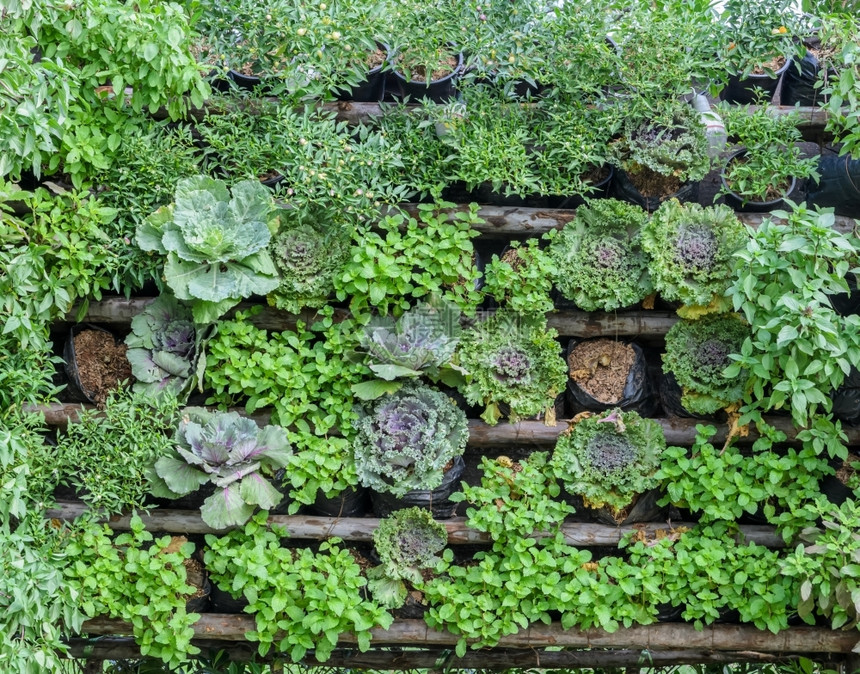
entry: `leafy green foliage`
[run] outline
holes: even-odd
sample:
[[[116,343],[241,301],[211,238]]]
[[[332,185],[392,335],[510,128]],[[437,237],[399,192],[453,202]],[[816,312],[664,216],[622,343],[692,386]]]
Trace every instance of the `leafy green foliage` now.
[[[827,17],[821,23],[820,37],[824,45],[834,48],[833,64],[835,72],[835,76],[825,68],[819,75],[819,82],[822,77],[828,77],[821,92],[827,112],[826,130],[834,134],[836,141],[841,143],[840,154],[849,154],[855,159],[860,157],[860,134],[858,129],[856,112],[860,107],[860,47],[856,40],[858,28],[855,12],[842,11]]]
[[[359,479],[364,486],[400,497],[412,490],[433,490],[443,482],[445,465],[464,452],[468,436],[468,428],[466,416],[449,397],[422,384],[410,383],[391,394],[360,408],[359,417],[355,424],[356,434],[353,440],[353,452]]]
[[[724,370],[732,362],[728,355],[739,352],[744,339],[749,335],[749,329],[736,314],[708,316],[696,321],[680,321],[671,327],[666,336],[666,350],[663,357],[663,371],[673,375],[682,389],[681,405],[694,414],[710,414],[742,400],[746,373],[741,372],[732,379],[725,377]]]
[[[30,515],[42,516],[40,511],[44,503],[39,500],[48,496],[33,483],[31,475],[32,454],[45,442],[39,431],[43,428],[44,418],[40,415],[22,412],[19,408],[11,408],[8,412],[0,415],[0,531],[10,531],[14,529],[13,525]]]
[[[500,310],[463,333],[458,350],[459,365],[466,371],[466,383],[458,387],[470,404],[484,404],[486,408],[481,417],[490,424],[497,424],[501,416],[500,403],[509,406],[507,416],[512,423],[522,418],[547,413],[548,424],[554,421],[551,411],[557,395],[563,390],[567,379],[567,370],[555,330],[547,327],[545,317],[533,314],[521,315],[508,311]]]
[[[614,513],[629,505],[637,495],[655,487],[658,483],[655,474],[666,446],[662,429],[658,423],[650,419],[644,419],[634,412],[623,412],[618,408],[580,420],[568,433],[560,435],[552,459],[552,465],[558,478],[569,493],[583,496],[586,506],[593,508],[608,506]]]
[[[102,616],[124,620],[132,624],[133,633],[143,655],[159,658],[171,667],[177,667],[200,650],[190,643],[194,635],[193,625],[199,618],[199,614],[186,612],[186,601],[198,588],[188,585],[184,563],[195,549],[193,543],[167,536],[156,538],[146,530],[140,518],[135,514],[131,520],[130,531],[113,538],[109,526],[84,521],[67,541],[64,551],[70,561],[63,569],[65,584],[78,595],[80,607],[88,617]]]
[[[224,182],[203,176],[179,180],[173,205],[160,208],[137,228],[136,239],[141,249],[167,256],[164,273],[167,282],[178,299],[192,302],[192,310],[195,322],[204,323],[213,322],[242,299],[253,294],[266,294],[278,286],[277,272],[266,248],[271,238],[268,222],[272,208],[272,198],[268,189],[256,181],[243,181],[233,186],[232,196]]]
[[[399,213],[384,216],[379,224],[379,232],[358,230],[353,244],[351,259],[335,279],[336,297],[340,302],[349,298],[349,308],[357,318],[367,317],[370,309],[374,308],[381,314],[393,313],[397,315],[409,308],[409,300],[435,295],[458,306],[464,313],[472,314],[481,298],[474,285],[479,274],[474,264],[474,250],[471,239],[479,234],[472,226],[483,222],[477,215],[477,205],[471,204],[468,212],[443,213],[439,209],[451,204],[441,202],[435,205],[418,204],[418,219]]]
[[[162,294],[131,320],[132,332],[127,335],[125,342],[128,348],[126,356],[132,368],[132,373],[135,379],[134,390],[156,396],[167,391],[178,395],[189,390],[195,382],[202,385],[202,374],[197,364],[201,354],[204,330],[197,330],[190,311],[170,295]]]
[[[368,589],[379,604],[388,608],[397,608],[403,605],[407,596],[407,582],[414,585],[423,583],[422,570],[434,568],[440,560],[437,555],[447,544],[447,530],[444,524],[435,521],[430,510],[414,507],[396,511],[381,521],[373,533],[373,543],[382,564],[368,571]]]
[[[577,209],[576,217],[559,232],[550,236],[549,255],[556,267],[554,283],[561,294],[586,311],[602,310],[607,311],[632,305],[642,300],[653,291],[647,256],[641,251],[641,231],[647,220],[647,213],[637,206],[613,199],[595,201]]]
[[[259,642],[259,653],[264,656],[273,646],[297,662],[311,649],[320,661],[326,661],[343,633],[351,633],[356,636],[359,649],[365,652],[370,646],[370,629],[378,625],[386,629],[392,622],[392,616],[373,599],[363,599],[362,592],[367,584],[359,566],[350,551],[340,546],[340,539],[332,538],[322,542],[317,553],[309,548],[287,549],[281,543],[282,532],[266,528],[266,513],[259,513],[246,524],[244,530],[237,529],[220,538],[207,534],[204,561],[214,582],[237,598],[243,595],[250,603],[245,611],[254,615],[257,629],[246,634],[249,640]]]
[[[154,466],[157,477],[151,474],[154,495],[170,498],[175,498],[189,493],[210,482],[217,487],[214,493],[206,498],[201,509],[202,520],[215,529],[220,529],[245,524],[257,505],[266,511],[277,506],[284,496],[266,479],[289,464],[290,448],[286,433],[280,426],[268,425],[260,429],[252,419],[242,417],[236,412],[213,412],[200,408],[185,408],[174,439],[174,454],[159,457]]]
[[[558,278],[560,274],[553,257],[541,248],[537,239],[529,239],[522,245],[517,241],[511,242],[509,250],[503,253],[501,257],[494,255],[484,272],[484,293],[492,297],[509,309],[518,313],[544,313],[555,310],[550,294],[554,277]]]
[[[747,240],[744,228],[731,209],[723,205],[707,207],[671,199],[663,203],[642,230],[642,248],[652,257],[651,271],[655,289],[665,300],[682,302],[685,308],[678,313],[687,318],[696,318],[702,314],[729,310],[725,296],[733,278],[735,263],[733,256],[744,247]]]
[[[530,538],[537,534],[552,535],[557,533],[566,516],[574,512],[573,507],[558,500],[560,489],[549,464],[547,452],[534,452],[520,462],[513,462],[505,456],[493,460],[485,456],[481,458],[482,477],[480,486],[462,485],[462,492],[452,495],[451,500],[456,502],[465,501],[470,505],[466,512],[468,527],[489,533],[494,541],[510,541],[520,538]]]

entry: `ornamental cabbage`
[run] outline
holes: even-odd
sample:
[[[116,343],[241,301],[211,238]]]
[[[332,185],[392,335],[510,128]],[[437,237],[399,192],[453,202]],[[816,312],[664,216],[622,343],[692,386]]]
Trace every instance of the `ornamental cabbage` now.
[[[646,211],[637,206],[613,199],[591,201],[590,205],[578,208],[575,218],[553,237],[548,251],[558,269],[555,284],[561,295],[586,311],[609,311],[634,305],[654,291],[648,269],[648,259],[640,246],[641,230],[648,218]]]
[[[266,295],[278,286],[277,272],[267,249],[272,234],[267,223],[272,206],[271,192],[257,181],[247,180],[235,184],[231,194],[223,181],[201,175],[180,180],[177,184],[175,203],[158,209],[137,227],[136,241],[143,250],[156,252],[167,256],[164,271],[165,280],[178,299],[192,302],[194,322],[212,323],[242,299],[255,294]]]
[[[697,321],[679,321],[666,334],[666,349],[663,359],[663,372],[673,374],[682,390],[681,405],[690,412],[699,415],[711,414],[734,403],[741,402],[747,375],[745,370],[728,379],[723,372],[733,362],[729,356],[733,353],[740,353],[744,341],[751,334],[748,325],[736,314],[707,316]]]
[[[465,414],[444,394],[421,384],[411,383],[359,410],[359,418],[354,424],[357,432],[353,442],[354,459],[360,482],[371,489],[401,497],[411,490],[433,490],[442,484],[445,466],[465,451],[468,434],[468,424]]]
[[[324,306],[334,291],[334,277],[350,257],[351,237],[346,228],[329,222],[330,218],[325,212],[281,209],[279,213],[280,225],[278,232],[269,245],[269,250],[280,277],[280,284],[267,298],[270,305],[297,314],[303,307],[318,308]]]
[[[597,508],[607,506],[616,514],[633,503],[636,496],[657,486],[655,475],[666,444],[662,429],[656,421],[640,417],[636,412],[623,412],[617,408],[581,420],[568,432],[559,436],[552,461],[557,476],[569,493],[583,496],[586,507]]]
[[[487,407],[480,417],[493,426],[502,416],[501,404],[509,407],[508,416],[511,422],[545,413],[546,425],[554,425],[555,421],[553,406],[556,398],[566,385],[567,367],[561,354],[561,346],[556,340],[557,332],[547,327],[545,315],[521,314],[501,310],[463,334],[458,351],[459,365],[466,371],[466,381],[458,387],[470,404],[482,404]]]
[[[732,307],[726,295],[734,277],[734,253],[745,247],[748,237],[744,227],[730,208],[724,205],[704,207],[694,203],[681,204],[676,198],[662,204],[642,231],[642,247],[652,258],[651,272],[657,292],[667,301],[681,301],[684,306],[677,312],[684,318],[695,318],[703,314],[726,312]]]
[[[175,455],[158,458],[154,467],[155,474],[150,476],[154,486],[152,492],[156,497],[177,498],[194,491],[209,482],[216,487],[214,494],[206,498],[200,511],[204,522],[216,530],[244,524],[251,516],[256,505],[267,511],[283,501],[283,495],[266,479],[287,465],[291,455],[291,450],[285,429],[272,425],[259,428],[252,419],[241,417],[235,412],[213,412],[200,408],[187,408],[175,436]]]
[[[181,304],[170,295],[162,295],[145,307],[142,313],[133,318],[131,324],[132,332],[124,339],[128,348],[126,355],[135,378],[134,390],[149,395],[158,395],[165,391],[173,393],[187,392],[191,387],[201,352],[203,330],[198,331],[192,319],[191,310]],[[202,368],[196,372],[198,384],[202,389]]]
[[[448,538],[446,526],[434,520],[431,512],[425,508],[413,507],[394,512],[391,516],[382,520],[373,534],[373,542],[381,564],[367,572],[368,588],[377,602],[388,608],[399,608],[405,602],[407,594],[406,582],[416,585],[423,583],[422,570],[434,568],[440,560],[438,554],[446,546]]]

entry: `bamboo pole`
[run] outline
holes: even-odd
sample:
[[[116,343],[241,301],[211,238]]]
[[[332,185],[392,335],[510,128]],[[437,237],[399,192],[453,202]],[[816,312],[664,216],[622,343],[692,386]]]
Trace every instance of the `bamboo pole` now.
[[[370,542],[380,520],[376,518],[338,518],[307,515],[271,515],[268,520],[269,524],[283,527],[290,538],[320,540],[335,536],[347,541]],[[616,527],[593,523],[565,522],[562,527],[565,543],[580,547],[616,546],[625,534],[641,532],[650,538],[655,537],[658,530],[666,531],[683,526],[694,527],[695,523],[674,522],[670,524],[655,522]],[[205,525],[197,510],[156,509],[140,517],[149,531],[182,534],[203,534],[225,532]],[[448,531],[448,544],[488,544],[492,539],[485,533],[469,528],[464,517],[441,521]],[[738,528],[743,540],[772,548],[784,548],[784,543],[774,527],[763,525],[743,525]],[[61,502],[56,509],[47,510],[47,517],[66,520],[71,520],[87,511],[87,506],[80,502]],[[108,517],[106,521],[114,531],[130,531],[130,516],[115,516]],[[537,532],[534,537],[541,538],[545,536]]]
[[[669,623],[623,628],[611,633],[598,629],[580,630],[576,629],[564,630],[559,623],[537,624],[515,634],[500,638],[498,648],[537,649],[551,647],[574,648],[614,648],[656,651],[677,649],[680,643],[690,650],[721,651],[751,651],[759,653],[849,653],[860,638],[855,630],[842,631],[813,627],[795,627],[775,634],[746,625],[712,625],[700,630],[685,623]],[[370,630],[373,646],[401,646],[454,647],[459,639],[457,635],[432,629],[422,620],[396,621],[389,629],[375,628]],[[203,614],[194,626],[195,637],[228,642],[245,642],[245,633],[255,630],[255,618],[245,615]],[[85,622],[80,632],[91,635],[131,634],[131,624],[115,619],[95,618]],[[342,634],[339,643],[353,645],[358,643],[354,634]]]

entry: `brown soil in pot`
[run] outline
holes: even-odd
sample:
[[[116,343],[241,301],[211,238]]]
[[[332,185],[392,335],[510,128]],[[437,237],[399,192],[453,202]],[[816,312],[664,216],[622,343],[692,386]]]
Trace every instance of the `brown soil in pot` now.
[[[519,255],[518,249],[510,248],[502,254],[500,260],[508,264],[514,270],[519,270],[525,265],[525,261]]]
[[[196,559],[192,558],[183,561],[186,572],[186,583],[197,588],[195,593],[186,596],[187,600],[199,598],[207,595],[209,591],[205,588],[206,578],[206,572],[201,562]]]
[[[381,65],[385,62],[387,56],[386,51],[377,47],[375,51],[372,52],[368,55],[366,63],[369,70],[371,70]]]
[[[596,185],[608,178],[610,174],[610,168],[606,165],[602,165],[600,166],[593,167],[589,170],[580,176],[586,184]]]
[[[459,64],[459,58],[455,55],[447,55],[440,59],[439,64],[432,70],[430,81],[433,82],[444,78],[456,71]],[[426,82],[426,68],[423,64],[410,69],[410,77],[411,81]]]
[[[780,55],[775,57],[768,61],[760,65],[755,66],[752,71],[752,74],[759,75],[767,74],[767,70],[775,72],[777,71],[785,65],[786,61],[785,57]]]
[[[120,381],[130,381],[132,377],[131,367],[126,357],[127,346],[123,343],[117,344],[110,333],[97,330],[83,330],[74,337],[74,344],[79,378],[85,393],[99,405],[103,405],[109,392],[118,388]]]
[[[580,342],[570,352],[568,362],[570,377],[586,392],[601,403],[608,404],[616,403],[622,399],[629,371],[635,361],[635,353],[632,347],[626,344],[608,339],[597,339]]]
[[[631,173],[627,172],[630,181],[642,196],[650,198],[657,197],[662,199],[676,193],[680,188],[682,183],[676,176],[666,176],[647,169]]]
[[[849,454],[835,474],[836,478],[845,485],[847,485],[849,481],[856,471],[851,465],[852,463],[860,461],[860,457],[853,454]]]

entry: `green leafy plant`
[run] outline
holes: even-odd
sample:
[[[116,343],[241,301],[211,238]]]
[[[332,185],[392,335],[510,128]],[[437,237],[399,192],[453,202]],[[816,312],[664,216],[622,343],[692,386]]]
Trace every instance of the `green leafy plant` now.
[[[210,482],[216,487],[215,492],[206,498],[200,511],[203,521],[216,530],[244,524],[254,511],[255,505],[267,511],[277,506],[284,497],[267,479],[279,469],[288,466],[291,449],[284,429],[270,424],[260,429],[252,419],[240,417],[236,412],[213,412],[200,408],[185,408],[174,439],[174,452],[155,461],[152,490],[155,495],[167,498],[177,498],[189,493]]]
[[[474,250],[471,240],[479,233],[472,227],[483,222],[477,215],[477,205],[471,204],[468,212],[443,213],[440,209],[452,205],[441,202],[435,205],[418,204],[418,219],[399,213],[385,216],[379,224],[379,232],[360,230],[356,232],[351,259],[335,279],[336,296],[340,302],[349,298],[349,308],[358,318],[367,317],[371,306],[381,314],[393,313],[397,315],[408,309],[410,298],[420,299],[428,295],[436,295],[458,306],[464,313],[472,314],[481,296],[474,286],[479,274],[474,264]]]
[[[519,313],[545,313],[554,310],[554,305],[550,295],[553,279],[560,275],[554,259],[549,253],[540,248],[540,242],[536,239],[529,239],[522,244],[517,241],[512,241],[508,250],[500,256],[495,255],[485,269],[483,292],[503,304],[506,308]]]
[[[321,208],[313,203],[306,206],[279,210],[279,230],[269,243],[269,251],[280,277],[279,286],[267,296],[269,304],[283,310],[297,314],[303,307],[318,308],[323,306],[334,291],[334,280],[350,257],[350,228],[344,223],[340,222],[335,207]]]
[[[726,292],[732,281],[735,265],[734,254],[743,248],[747,239],[744,228],[731,209],[725,206],[702,207],[697,204],[683,204],[674,198],[663,203],[642,230],[642,248],[652,257],[651,271],[655,289],[665,300],[680,301],[684,305],[678,313],[685,318],[695,318],[707,313],[727,311],[729,307]]]
[[[418,586],[424,582],[422,571],[433,569],[440,560],[438,554],[446,547],[448,535],[444,524],[435,521],[430,510],[414,507],[396,511],[388,517],[382,520],[373,533],[373,542],[381,563],[368,571],[368,590],[379,604],[388,608],[397,608],[403,605],[407,596],[407,583]]]
[[[566,516],[574,513],[573,507],[559,500],[560,489],[549,464],[547,452],[534,452],[525,459],[515,463],[503,455],[494,460],[485,456],[481,458],[482,477],[480,487],[463,484],[462,492],[452,495],[452,501],[469,503],[466,513],[468,527],[489,533],[494,541],[511,541],[521,538],[531,538],[538,535],[551,536],[557,533]]]
[[[615,516],[631,504],[636,496],[657,486],[658,482],[655,476],[666,444],[662,429],[655,421],[641,418],[636,412],[623,412],[618,408],[587,417],[575,424],[570,431],[559,436],[552,460],[553,469],[568,493],[582,496],[587,507],[594,508],[609,507]]]
[[[278,286],[277,272],[266,248],[272,236],[268,224],[272,209],[271,193],[257,181],[244,181],[232,186],[232,196],[224,182],[203,175],[178,181],[174,205],[160,208],[137,228],[136,241],[142,249],[166,256],[164,273],[166,281],[178,299],[190,301],[195,322],[202,323],[213,322],[242,299],[253,294],[266,294]]]
[[[242,529],[233,530],[221,538],[207,534],[204,561],[214,582],[237,598],[243,595],[249,602],[246,612],[254,615],[257,629],[246,634],[249,640],[259,642],[258,652],[264,656],[273,646],[297,662],[311,649],[320,661],[327,660],[343,632],[355,635],[359,649],[365,652],[370,646],[370,629],[376,626],[389,628],[393,617],[377,602],[362,595],[367,583],[360,566],[350,551],[340,546],[340,539],[331,538],[321,543],[317,552],[309,548],[284,548],[280,541],[286,532],[266,527],[266,513],[255,515]]]
[[[765,202],[776,200],[787,194],[793,179],[817,178],[818,155],[805,158],[799,144],[803,139],[797,124],[801,118],[796,114],[775,116],[769,113],[766,105],[752,109],[748,106],[722,106],[719,111],[724,120],[729,137],[734,139],[745,153],[736,155],[726,164],[720,194],[732,192],[742,197],[744,201]]]
[[[459,381],[461,375],[450,363],[456,349],[461,331],[459,310],[452,305],[432,300],[420,303],[396,320],[391,317],[374,317],[359,333],[360,349],[369,368],[379,379],[358,384],[351,388],[361,400],[371,400],[400,389],[404,379],[426,376],[432,381],[444,380],[449,383]]]
[[[30,461],[33,476],[41,485],[39,490],[47,501],[55,487],[61,484],[75,489],[80,499],[95,513],[112,515],[150,508],[148,500],[150,489],[146,476],[153,463],[170,452],[172,447],[170,434],[177,417],[178,404],[175,396],[165,395],[155,400],[145,395],[120,390],[110,392],[102,410],[83,409],[78,412],[77,419],[71,419],[64,433],[58,433],[56,447],[41,445],[34,447]]]
[[[206,331],[197,329],[192,319],[191,310],[182,305],[170,295],[162,294],[131,320],[132,332],[124,339],[128,348],[126,356],[132,368],[132,373],[135,379],[134,391],[156,396],[166,391],[179,395],[189,392],[195,383],[202,388],[202,368],[206,361],[200,359]]]
[[[510,311],[500,310],[463,333],[458,350],[458,363],[466,372],[466,383],[460,386],[460,390],[470,404],[482,404],[486,406],[481,418],[491,425],[497,424],[502,415],[500,405],[506,405],[506,415],[513,424],[521,418],[544,414],[547,425],[555,424],[554,404],[557,396],[564,388],[567,378],[567,370],[555,330],[547,327],[545,317],[533,314],[520,315]]]
[[[140,518],[136,515],[131,518],[130,531],[114,537],[108,525],[85,522],[68,537],[64,550],[70,561],[63,569],[64,582],[78,597],[81,608],[87,617],[103,616],[131,622],[133,633],[142,654],[159,658],[172,667],[177,667],[200,650],[190,642],[194,635],[193,625],[201,616],[186,611],[186,601],[199,589],[187,584],[185,563],[190,557],[195,545],[182,538],[177,539],[167,536],[156,538],[146,530]]]
[[[856,273],[860,243],[854,235],[839,233],[834,227],[834,215],[829,209],[813,211],[796,205],[791,212],[777,211],[754,231],[750,229],[748,245],[735,253],[739,262],[735,279],[728,292],[736,310],[741,311],[750,325],[751,335],[743,343],[740,354],[732,354],[733,364],[724,372],[727,377],[737,377],[742,369],[748,371],[743,422],[760,419],[761,412],[789,408],[796,426],[813,428],[818,421],[817,416],[829,412],[832,406],[830,392],[840,386],[860,356],[860,316],[841,317],[831,307],[829,296],[849,291],[845,274]],[[802,441],[812,439],[810,431],[802,431],[798,438]],[[830,422],[832,438],[839,427],[838,422]]]
[[[468,436],[467,416],[446,395],[421,384],[406,384],[395,392],[366,406],[361,406],[355,426],[357,432],[353,440],[354,457],[359,479],[363,485],[378,491],[400,497],[413,489],[432,490],[442,483],[446,466],[464,452]]]
[[[856,40],[858,26],[855,13],[846,11],[827,16],[821,23],[820,36],[823,44],[834,51],[830,64],[835,73],[826,68],[821,69],[819,80],[824,86],[821,92],[827,113],[826,130],[834,134],[837,141],[842,143],[839,154],[849,154],[855,159],[860,157],[860,137],[856,112],[860,107],[860,61],[857,56],[860,49]],[[852,4],[846,1],[846,6]]]
[[[549,255],[557,267],[553,281],[561,295],[587,311],[603,310],[607,311],[632,305],[642,300],[653,291],[647,257],[641,250],[641,231],[647,220],[647,213],[637,206],[613,199],[595,201],[577,209],[576,217],[556,234],[550,234]]]
[[[731,363],[730,354],[739,352],[745,338],[749,336],[749,328],[737,314],[708,316],[696,321],[682,320],[672,326],[666,335],[666,348],[663,358],[663,372],[674,376],[682,391],[681,405],[693,414],[706,415],[740,402],[743,398],[746,373],[740,372],[731,380],[724,375],[725,368]]]

